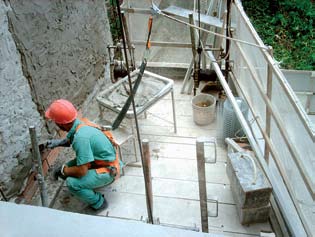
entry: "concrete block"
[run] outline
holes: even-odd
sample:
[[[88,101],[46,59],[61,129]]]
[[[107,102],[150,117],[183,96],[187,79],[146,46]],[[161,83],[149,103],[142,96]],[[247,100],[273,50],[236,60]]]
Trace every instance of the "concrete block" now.
[[[269,204],[265,206],[253,208],[242,208],[237,205],[237,210],[239,217],[241,225],[242,224],[262,223],[268,221],[271,209],[271,205]]]
[[[242,153],[229,153],[227,161],[227,174],[231,184],[231,188],[233,193],[234,198],[240,208],[248,209],[249,208],[258,208],[262,207],[267,206],[269,202],[272,189],[271,185],[265,176],[255,158],[252,160]],[[253,164],[254,163],[256,167],[256,172]]]

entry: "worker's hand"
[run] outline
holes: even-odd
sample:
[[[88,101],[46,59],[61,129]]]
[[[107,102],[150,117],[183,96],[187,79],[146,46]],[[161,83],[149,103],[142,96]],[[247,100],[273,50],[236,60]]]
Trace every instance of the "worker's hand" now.
[[[55,180],[58,180],[59,177],[64,180],[67,178],[65,174],[64,173],[64,169],[65,165],[61,165],[59,166],[55,169],[53,171],[53,176]]]
[[[47,141],[47,146],[46,144],[47,148],[48,148],[52,149],[59,146],[70,146],[70,143],[68,139],[66,138],[64,139],[52,139]]]

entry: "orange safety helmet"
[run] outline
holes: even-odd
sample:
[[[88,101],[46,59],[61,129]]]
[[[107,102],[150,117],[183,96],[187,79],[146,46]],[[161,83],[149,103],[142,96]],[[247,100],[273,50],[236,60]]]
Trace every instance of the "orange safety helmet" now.
[[[46,111],[45,113],[45,117],[52,120],[56,123],[61,124],[67,124],[75,120],[77,116],[77,111],[73,104],[67,100],[63,99],[58,99],[60,100],[55,100],[49,107]]]

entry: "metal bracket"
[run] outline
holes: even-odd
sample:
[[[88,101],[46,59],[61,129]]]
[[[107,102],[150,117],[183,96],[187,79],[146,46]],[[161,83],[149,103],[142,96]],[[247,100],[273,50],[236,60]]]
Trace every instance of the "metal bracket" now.
[[[204,148],[206,143],[210,144],[208,143],[213,144],[214,148],[214,158],[212,161],[211,157],[206,157],[204,153],[205,161],[205,163],[214,164],[217,162],[217,145],[216,138],[212,137],[206,137],[203,142],[204,142]]]
[[[218,217],[218,203],[219,205],[218,200],[217,198],[215,199],[207,199],[207,202],[214,203],[216,204],[216,207],[215,214],[211,214],[209,210],[208,211],[208,217]]]

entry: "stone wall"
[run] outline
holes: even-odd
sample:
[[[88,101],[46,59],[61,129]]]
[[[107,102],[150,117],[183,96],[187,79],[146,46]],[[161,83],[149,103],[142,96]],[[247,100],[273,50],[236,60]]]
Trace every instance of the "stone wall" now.
[[[80,0],[52,1],[24,0],[11,0],[10,3],[13,10],[9,12],[10,29],[15,39],[23,64],[24,73],[32,88],[33,98],[41,114],[53,99],[63,97],[69,99],[77,105],[81,104],[87,96],[93,89],[96,80],[103,76],[107,50],[107,43],[111,40],[104,0],[96,0],[92,1]]]
[[[79,109],[87,97],[91,97],[95,85],[99,85],[104,78],[104,72],[107,59],[107,44],[112,43],[104,0],[87,1],[83,0],[68,0],[62,1],[14,0],[6,1],[0,0],[0,97],[1,101],[0,106],[0,184],[5,193],[12,192],[12,187],[16,185],[16,181],[20,182],[17,186],[15,191],[21,188],[23,179],[16,176],[22,170],[26,163],[20,160],[28,157],[30,142],[28,127],[36,124],[40,140],[47,135],[45,120],[43,116],[45,110],[54,99],[61,98],[70,99]]]

